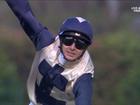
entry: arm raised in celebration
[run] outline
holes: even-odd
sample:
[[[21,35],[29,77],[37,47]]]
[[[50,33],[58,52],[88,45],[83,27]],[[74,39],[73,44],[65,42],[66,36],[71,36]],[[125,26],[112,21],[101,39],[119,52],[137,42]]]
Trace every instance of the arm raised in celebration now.
[[[28,1],[26,0],[6,0],[6,1],[8,5],[11,9],[15,15],[18,19],[20,23],[26,34],[27,34],[34,44],[37,50],[39,50],[44,47],[48,45],[54,41],[54,37],[53,36],[48,30],[48,29],[41,24],[40,23],[36,18],[33,13],[30,6]]]

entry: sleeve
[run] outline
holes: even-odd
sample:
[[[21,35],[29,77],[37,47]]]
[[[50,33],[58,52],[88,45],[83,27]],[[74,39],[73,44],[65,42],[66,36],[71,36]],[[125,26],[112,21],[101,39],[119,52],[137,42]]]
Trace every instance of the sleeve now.
[[[92,78],[91,74],[85,74],[81,76],[77,81],[74,86],[73,91],[75,98],[75,105],[92,105],[92,98],[93,90],[92,92],[93,89]]]
[[[27,0],[6,0],[6,1],[8,5],[11,9],[15,15],[18,19],[21,25],[25,32],[29,37],[31,39],[37,50],[39,50],[44,47],[50,44],[54,41],[54,39],[53,35],[49,32],[47,28],[46,28],[41,24],[40,23],[36,18],[33,13]]]

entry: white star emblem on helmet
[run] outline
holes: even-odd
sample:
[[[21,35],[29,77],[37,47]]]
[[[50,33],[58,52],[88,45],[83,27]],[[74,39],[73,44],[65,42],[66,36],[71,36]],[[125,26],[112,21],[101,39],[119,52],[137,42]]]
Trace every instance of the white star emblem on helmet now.
[[[83,19],[85,18],[80,17],[76,17],[77,20],[81,23],[87,20]]]

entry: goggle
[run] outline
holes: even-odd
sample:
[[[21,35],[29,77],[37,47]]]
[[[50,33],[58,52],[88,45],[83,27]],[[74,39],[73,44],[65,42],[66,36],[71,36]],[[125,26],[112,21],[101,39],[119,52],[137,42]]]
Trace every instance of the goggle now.
[[[65,35],[63,36],[61,36],[60,40],[61,38],[61,43],[67,46],[71,46],[74,42],[75,43],[75,47],[80,50],[86,49],[89,45],[89,43],[85,40],[79,37],[79,36]]]

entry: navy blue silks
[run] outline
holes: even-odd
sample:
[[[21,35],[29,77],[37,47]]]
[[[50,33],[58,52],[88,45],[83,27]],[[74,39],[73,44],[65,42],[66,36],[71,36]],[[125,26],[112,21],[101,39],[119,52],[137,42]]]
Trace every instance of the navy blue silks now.
[[[51,82],[49,77],[43,77],[39,85],[36,83],[35,86],[36,99],[38,103],[40,103],[44,105],[65,105],[65,102],[60,100],[58,100],[54,98],[51,96],[50,95],[53,88],[53,84]]]
[[[54,39],[53,35],[49,32],[47,28],[46,28],[41,24],[40,23],[33,14],[29,4],[27,0],[6,0],[7,3],[15,15],[18,19],[22,27],[28,36],[32,41],[37,51],[41,50],[42,48],[46,47],[52,43],[53,43]],[[51,96],[50,95],[50,94],[54,86],[62,91],[65,91],[66,86],[68,82],[68,80],[62,75],[60,74],[63,72],[64,68],[57,64],[55,66],[51,67],[46,60],[43,60],[39,65],[38,70],[39,68],[39,72],[44,76],[39,84],[37,82],[35,85],[35,89],[36,97],[37,101],[43,105],[64,105],[66,104],[64,101],[58,100]],[[75,83],[73,89],[73,93],[75,97],[75,105],[92,105],[92,76],[89,72],[89,74],[84,74],[81,76],[79,78]]]
[[[92,105],[92,100],[93,96],[92,98],[93,90],[93,86],[92,82],[93,84],[92,79],[93,81],[91,74],[89,73],[90,74],[85,74],[80,77],[76,82],[73,88],[73,92],[75,96],[75,105]]]
[[[55,67],[51,67],[46,60],[44,60],[39,64],[39,68],[38,66],[40,72],[44,77],[48,78],[48,76],[50,80],[51,79],[53,85],[57,88],[63,91],[64,91],[68,81],[65,77],[61,75],[61,72],[65,71],[64,70],[64,68],[57,64],[53,66]]]
[[[47,103],[46,105],[65,105],[65,102],[63,101],[58,100],[54,98],[51,96],[50,95],[52,90],[54,86],[59,89],[63,91],[64,91],[68,81],[66,81],[68,80],[64,78],[66,77],[64,77],[59,73],[63,72],[64,68],[60,66],[57,64],[53,67],[52,67],[48,64],[46,60],[43,60],[40,64],[38,68],[39,68],[39,72],[43,75],[43,77],[39,85],[36,82],[36,98],[38,102],[43,103],[45,104],[44,105],[46,104],[44,103]]]
[[[68,82],[66,78],[65,80],[65,77],[61,75],[61,72],[63,72],[64,68],[60,66],[57,64],[53,67],[52,67],[48,64],[46,60],[44,60],[40,63],[39,68],[39,70],[41,74],[45,77],[44,80],[48,81],[48,84],[50,81],[50,87],[49,90],[53,89],[51,87],[51,86],[53,87],[54,86],[63,91],[64,91],[66,86]],[[75,98],[76,105],[92,105],[91,101],[92,99],[92,88],[93,90],[92,83],[92,79],[91,74],[85,74],[81,76],[77,81],[74,86],[73,91]],[[49,86],[46,82],[45,84],[47,84],[48,88]]]

